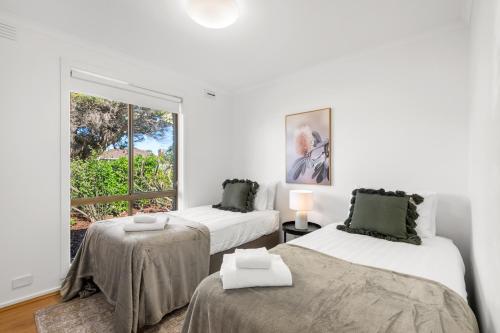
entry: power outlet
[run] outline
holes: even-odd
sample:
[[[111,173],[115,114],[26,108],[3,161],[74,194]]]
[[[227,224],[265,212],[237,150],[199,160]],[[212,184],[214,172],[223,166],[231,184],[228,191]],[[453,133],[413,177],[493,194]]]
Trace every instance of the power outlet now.
[[[32,284],[33,282],[33,275],[31,274],[26,274],[28,275],[21,276],[13,279],[12,282],[12,289],[15,289],[27,286]]]

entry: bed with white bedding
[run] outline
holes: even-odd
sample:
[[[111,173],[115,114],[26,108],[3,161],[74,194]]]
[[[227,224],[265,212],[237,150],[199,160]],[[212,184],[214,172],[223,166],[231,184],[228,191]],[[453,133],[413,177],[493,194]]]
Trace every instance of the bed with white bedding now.
[[[182,333],[257,332],[422,332],[479,332],[475,317],[467,302],[464,278],[464,265],[458,250],[451,240],[437,236],[423,238],[421,245],[393,242],[364,235],[352,234],[335,229],[338,224],[332,224],[312,233],[271,249],[271,253],[280,255],[291,271],[293,279],[293,287],[260,287],[224,290],[218,273],[214,273],[202,281],[191,298]]]
[[[336,229],[337,224],[330,224],[315,232],[293,240],[288,243],[307,248],[357,264],[379,268],[428,279],[441,283],[454,291],[466,300],[467,296],[464,279],[465,269],[463,260],[457,248],[450,239],[437,236],[423,238],[421,245],[417,246],[410,244],[398,242],[390,242],[385,240],[362,235],[347,233]]]
[[[266,246],[272,249],[278,242],[279,212],[267,209],[245,213],[227,211],[205,206],[201,206],[180,211],[150,214],[154,219],[169,220],[161,229],[136,232],[126,232],[131,225],[141,226],[134,222],[134,217],[116,218],[92,224],[87,233],[61,289],[62,299],[66,301],[78,296],[88,296],[98,289],[105,295],[107,302],[115,306],[113,314],[114,327],[121,332],[136,332],[143,326],[156,324],[166,314],[187,304],[200,281],[210,273],[220,269],[222,252],[238,247]]]
[[[167,213],[170,216],[180,217],[184,219],[205,225],[210,230],[210,255],[216,254],[255,240],[263,236],[275,233],[279,228],[279,211],[267,209],[265,210],[256,210],[251,212],[245,213],[234,212],[217,209],[210,206],[200,206],[180,211],[175,211]]]

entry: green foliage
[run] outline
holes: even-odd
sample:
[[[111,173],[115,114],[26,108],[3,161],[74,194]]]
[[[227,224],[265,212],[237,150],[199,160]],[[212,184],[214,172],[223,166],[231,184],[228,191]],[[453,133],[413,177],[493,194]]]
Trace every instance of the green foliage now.
[[[167,111],[152,109],[73,92],[71,96],[70,128],[71,134],[71,198],[89,198],[114,195],[125,195],[129,193],[128,184],[128,157],[119,157],[115,159],[103,159],[114,155],[106,156],[103,152],[112,148],[117,149],[126,149],[129,145],[129,120],[133,120],[133,140],[136,144],[150,137],[160,142],[173,132],[174,115]],[[159,156],[152,155],[142,156],[138,155],[134,159],[134,184],[133,193],[141,192],[162,191],[173,187],[174,171],[174,161],[173,150],[162,151]],[[128,209],[128,201],[72,207],[77,218],[83,217],[93,222],[114,216],[125,215]],[[133,209],[144,209],[149,210],[159,205],[171,205],[171,199],[167,198],[162,199],[142,200],[133,203]],[[134,119],[129,119],[129,108],[131,106],[130,115]]]
[[[95,151],[102,152],[110,146],[122,149],[128,147],[128,104],[107,99],[73,92],[71,96],[70,128],[71,136],[71,158],[77,158],[86,159]],[[133,105],[134,125],[134,142],[139,142],[144,140],[145,136],[150,136],[160,141],[165,135],[164,129],[173,124],[173,117],[172,113]]]
[[[162,154],[158,156],[153,155],[147,156],[137,156],[134,160],[134,183],[135,191],[138,192],[163,191],[172,188],[173,180],[173,154],[169,150],[166,154]]]
[[[90,157],[86,159],[75,159],[71,161],[71,176],[72,198],[79,197],[92,197],[110,195],[122,195],[128,193],[127,183],[128,165],[128,161],[126,157],[121,157],[115,160],[99,160],[96,153],[92,153]]]
[[[72,159],[71,164],[71,198],[79,198],[118,195],[126,195],[128,191],[128,160],[125,156],[112,160],[99,159],[96,153],[92,152],[89,158],[83,159]],[[134,192],[164,191],[173,187],[174,172],[173,167],[173,152],[168,150],[165,154],[145,156],[135,156],[134,161]],[[113,216],[117,216],[128,210],[128,202],[122,201],[111,203],[81,206],[72,208],[93,222]],[[141,200],[135,204],[140,208],[155,202],[155,200]],[[157,199],[158,203],[162,203],[161,199]]]

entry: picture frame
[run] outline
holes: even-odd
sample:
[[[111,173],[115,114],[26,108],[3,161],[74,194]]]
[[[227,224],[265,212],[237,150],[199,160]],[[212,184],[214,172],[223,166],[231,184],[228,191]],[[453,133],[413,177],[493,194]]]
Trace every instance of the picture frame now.
[[[286,164],[286,183],[293,184],[322,185],[328,186],[332,184],[331,170],[332,142],[331,138],[332,134],[331,123],[331,108],[323,108],[315,110],[286,115],[285,120]]]

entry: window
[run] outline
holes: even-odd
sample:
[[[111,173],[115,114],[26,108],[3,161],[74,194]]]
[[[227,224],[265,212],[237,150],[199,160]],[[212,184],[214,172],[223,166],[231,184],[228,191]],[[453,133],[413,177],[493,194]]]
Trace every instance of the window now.
[[[137,212],[154,212],[175,210],[177,205],[177,114],[166,110],[159,110],[106,99],[75,92],[70,94],[71,170],[71,258],[74,257],[87,228],[93,222],[113,217],[131,215]]]

